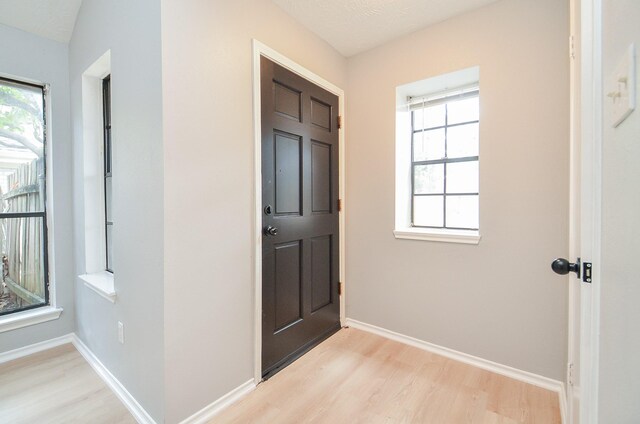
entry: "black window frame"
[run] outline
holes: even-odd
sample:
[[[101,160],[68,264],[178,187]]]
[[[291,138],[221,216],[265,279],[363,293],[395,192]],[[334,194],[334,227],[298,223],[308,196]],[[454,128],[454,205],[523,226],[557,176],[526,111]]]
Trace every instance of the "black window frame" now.
[[[4,219],[19,218],[40,218],[42,223],[42,240],[44,299],[44,303],[35,304],[7,311],[0,311],[0,316],[26,311],[43,307],[50,306],[49,251],[48,235],[47,196],[47,184],[48,180],[47,161],[48,132],[47,123],[47,101],[48,85],[44,84],[40,84],[4,77],[0,77],[0,81],[15,85],[21,85],[40,89],[42,93],[43,147],[42,163],[44,174],[42,195],[43,197],[43,208],[41,212],[19,212],[3,213],[0,209],[0,220]]]
[[[410,226],[416,228],[423,228],[453,230],[478,231],[479,227],[475,228],[459,227],[453,227],[447,226],[447,196],[478,196],[479,200],[479,192],[447,193],[447,164],[466,162],[479,162],[479,155],[473,156],[450,158],[448,156],[448,129],[461,126],[475,124],[480,124],[479,115],[477,120],[468,121],[451,124],[448,123],[448,104],[454,101],[471,98],[479,98],[479,88],[467,91],[462,95],[453,95],[447,96],[437,99],[437,104],[444,104],[445,110],[445,120],[444,125],[431,127],[427,127],[416,129],[415,124],[415,113],[434,104],[435,102],[430,103],[426,102],[420,107],[411,108],[411,219]],[[416,161],[414,156],[415,148],[415,134],[422,133],[439,129],[444,129],[444,157],[440,159],[426,160]],[[415,225],[415,197],[423,197],[443,196],[443,226],[437,226]],[[416,193],[415,188],[415,169],[417,166],[432,165],[436,165],[442,163],[444,174],[442,192],[434,193]]]
[[[110,206],[107,204],[113,201],[113,193],[112,188],[108,194],[107,186],[107,180],[112,178],[112,146],[111,117],[111,75],[107,75],[102,81],[103,111],[103,175],[104,197],[104,211],[105,217],[104,221],[105,229],[105,270],[113,274],[113,269],[109,252],[109,227],[111,227],[111,236],[113,233],[113,221],[109,213]]]

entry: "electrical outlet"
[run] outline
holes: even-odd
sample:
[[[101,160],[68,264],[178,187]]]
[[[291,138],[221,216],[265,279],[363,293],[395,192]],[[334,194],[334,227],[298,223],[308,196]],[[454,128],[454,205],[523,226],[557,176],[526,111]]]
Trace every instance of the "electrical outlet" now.
[[[118,341],[122,344],[124,344],[124,325],[123,323],[119,321],[118,324]]]

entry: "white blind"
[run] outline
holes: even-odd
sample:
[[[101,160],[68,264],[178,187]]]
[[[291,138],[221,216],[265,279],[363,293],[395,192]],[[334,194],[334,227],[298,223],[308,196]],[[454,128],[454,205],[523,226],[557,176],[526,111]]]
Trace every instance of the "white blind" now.
[[[477,97],[479,94],[479,87],[478,83],[468,85],[445,90],[430,94],[418,96],[407,96],[407,104],[411,110],[421,109],[427,107],[445,103],[456,100],[461,100],[467,98]]]

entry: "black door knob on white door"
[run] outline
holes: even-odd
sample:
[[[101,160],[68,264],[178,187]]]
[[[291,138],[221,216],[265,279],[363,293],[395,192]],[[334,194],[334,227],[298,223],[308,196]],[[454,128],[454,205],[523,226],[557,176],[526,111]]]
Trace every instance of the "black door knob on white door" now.
[[[580,258],[578,258],[576,263],[570,263],[567,259],[563,258],[557,258],[552,262],[551,267],[554,272],[561,275],[565,275],[571,272],[575,272],[578,278],[580,277]]]

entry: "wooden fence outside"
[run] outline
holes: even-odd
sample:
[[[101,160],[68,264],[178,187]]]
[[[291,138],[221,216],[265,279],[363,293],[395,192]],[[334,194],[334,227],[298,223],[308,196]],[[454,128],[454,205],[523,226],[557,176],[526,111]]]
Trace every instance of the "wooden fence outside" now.
[[[43,243],[44,245],[42,218],[38,217],[3,218],[0,223],[0,252],[2,256],[2,280],[10,291],[16,295],[16,299],[19,307],[45,303],[45,297]],[[13,174],[8,176],[9,191],[2,195],[3,213],[28,212],[39,212],[44,210],[44,197],[40,194],[44,192],[44,166],[43,159],[39,158],[18,167]]]

